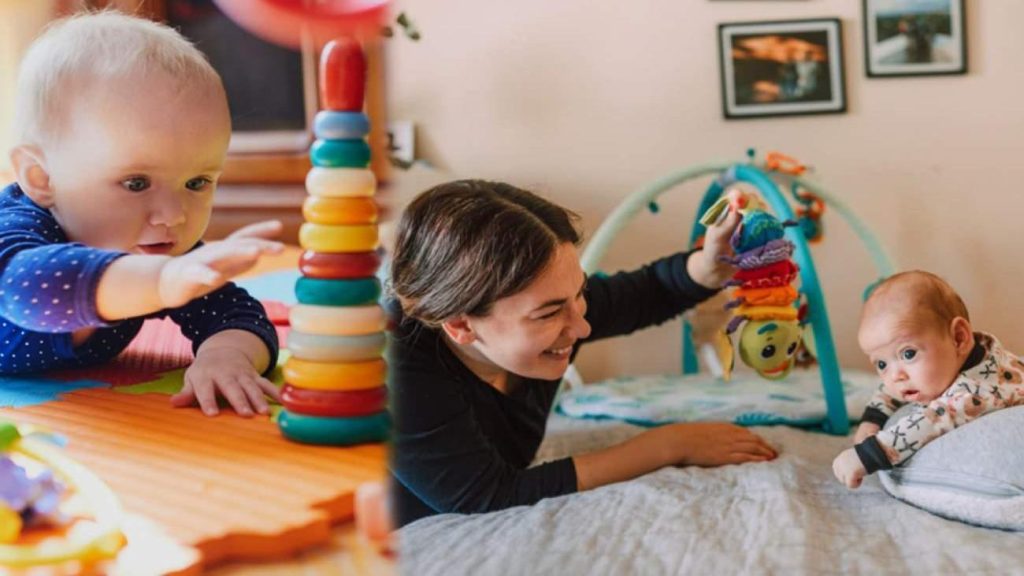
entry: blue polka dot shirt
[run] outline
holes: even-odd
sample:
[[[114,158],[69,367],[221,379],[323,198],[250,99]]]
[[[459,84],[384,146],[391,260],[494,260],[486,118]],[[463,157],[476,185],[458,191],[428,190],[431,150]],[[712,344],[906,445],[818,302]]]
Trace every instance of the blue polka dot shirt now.
[[[125,348],[139,331],[145,319],[170,317],[192,342],[194,353],[208,337],[225,330],[240,329],[256,334],[267,346],[271,359],[268,372],[275,366],[279,346],[276,332],[262,306],[243,289],[230,283],[179,308],[167,309],[145,316],[107,324],[98,316],[95,293],[100,279],[108,264],[127,253],[90,247],[70,242],[49,210],[39,207],[14,183],[0,192],[0,374],[19,374],[96,365],[111,360]],[[95,332],[76,348],[72,344],[72,332],[87,327],[97,328]]]

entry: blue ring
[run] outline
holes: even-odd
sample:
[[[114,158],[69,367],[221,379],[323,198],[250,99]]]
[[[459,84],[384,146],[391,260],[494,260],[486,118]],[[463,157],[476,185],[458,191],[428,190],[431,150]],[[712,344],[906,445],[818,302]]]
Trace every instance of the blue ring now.
[[[278,416],[278,425],[283,435],[287,438],[301,443],[321,445],[332,445],[337,446],[386,441],[390,428],[390,419],[387,412],[379,412],[368,416],[331,418],[296,414],[283,409]]]
[[[370,127],[369,119],[364,113],[323,110],[317,113],[314,120],[313,130],[316,138],[337,140],[342,139],[361,139],[369,133]]]

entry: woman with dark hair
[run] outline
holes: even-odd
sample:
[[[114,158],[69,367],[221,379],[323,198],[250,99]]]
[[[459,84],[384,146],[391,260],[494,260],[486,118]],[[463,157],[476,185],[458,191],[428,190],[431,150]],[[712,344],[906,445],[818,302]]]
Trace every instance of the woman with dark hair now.
[[[707,231],[704,250],[672,255],[632,272],[587,279],[579,265],[576,215],[527,191],[502,183],[467,180],[436,186],[417,197],[402,215],[391,268],[390,305],[398,320],[388,352],[394,429],[392,455],[393,503],[397,526],[437,513],[468,513],[492,511],[624,480],[670,465],[714,466],[774,459],[776,453],[764,440],[743,428],[727,423],[680,423],[651,429],[620,445],[528,468],[544,435],[546,422],[562,376],[581,344],[665,322],[714,294],[734,271],[718,257],[730,253],[728,239],[740,220],[735,212]]]

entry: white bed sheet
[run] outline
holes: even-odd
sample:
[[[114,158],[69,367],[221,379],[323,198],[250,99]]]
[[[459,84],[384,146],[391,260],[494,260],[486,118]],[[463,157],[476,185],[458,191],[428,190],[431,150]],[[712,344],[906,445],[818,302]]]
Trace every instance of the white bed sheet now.
[[[398,531],[402,574],[426,575],[585,574],[1020,574],[1024,573],[1024,534],[976,527],[941,518],[892,498],[883,491],[877,478],[872,476],[858,491],[848,491],[831,476],[831,459],[852,440],[786,427],[755,428],[781,451],[776,462],[709,469],[666,468],[634,480],[493,513],[473,515],[441,515],[420,520]],[[553,414],[538,462],[619,442],[643,430],[623,423],[575,420]]]

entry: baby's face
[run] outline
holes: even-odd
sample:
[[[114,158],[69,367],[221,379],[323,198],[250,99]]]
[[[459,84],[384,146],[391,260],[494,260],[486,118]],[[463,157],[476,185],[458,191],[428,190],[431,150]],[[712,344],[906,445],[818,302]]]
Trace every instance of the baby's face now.
[[[955,380],[960,368],[957,350],[951,327],[945,330],[938,328],[921,328],[911,327],[921,323],[909,323],[898,315],[880,312],[863,320],[858,335],[860,347],[868,357],[882,379],[886,390],[890,395],[905,402],[927,403],[939,397]]]
[[[181,91],[165,75],[148,75],[142,78],[87,88],[82,94],[74,95],[64,127],[44,152],[54,200],[49,207],[71,241],[91,246],[143,254],[185,254],[201,237],[209,222],[215,186],[221,172],[230,136],[230,120],[222,92],[212,88]]]

